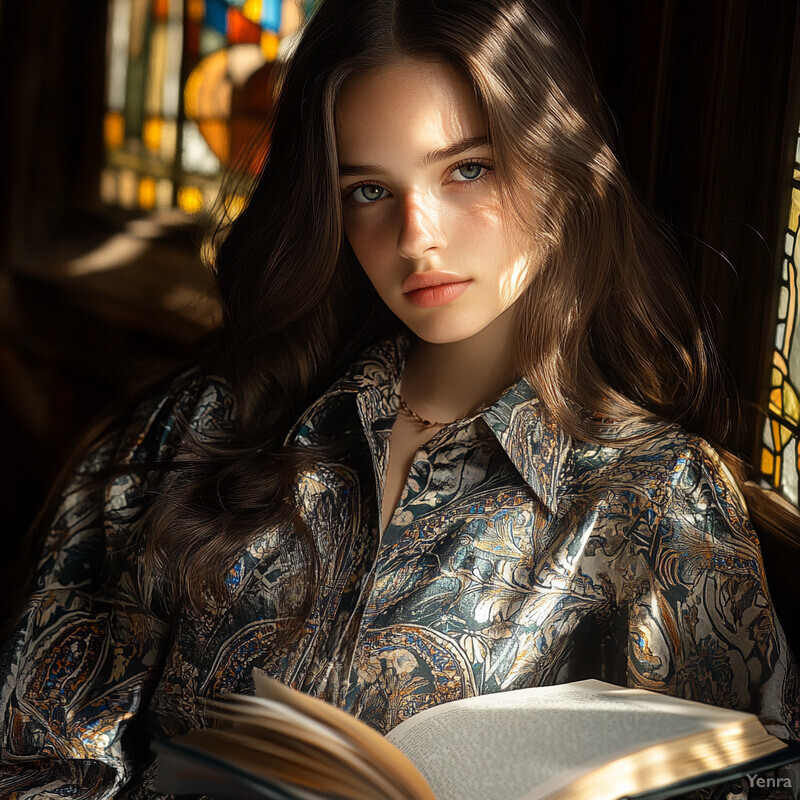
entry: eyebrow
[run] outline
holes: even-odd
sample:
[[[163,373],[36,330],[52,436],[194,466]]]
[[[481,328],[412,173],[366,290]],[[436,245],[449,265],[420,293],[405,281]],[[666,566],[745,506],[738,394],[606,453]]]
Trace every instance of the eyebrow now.
[[[418,168],[423,169],[433,163],[454,157],[468,150],[488,144],[488,136],[482,136],[470,137],[459,140],[450,145],[430,152],[423,156],[417,163]],[[339,173],[340,177],[365,174],[375,174],[382,175],[386,173],[384,169],[376,165],[361,165],[339,164]]]

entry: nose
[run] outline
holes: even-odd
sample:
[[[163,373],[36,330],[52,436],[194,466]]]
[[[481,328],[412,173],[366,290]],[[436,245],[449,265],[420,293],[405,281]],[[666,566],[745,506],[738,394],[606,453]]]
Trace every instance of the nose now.
[[[433,198],[427,198],[419,193],[408,193],[403,200],[401,210],[402,217],[398,240],[398,252],[403,258],[414,259],[422,257],[431,250],[437,250],[446,247],[447,243],[443,228],[441,211]]]

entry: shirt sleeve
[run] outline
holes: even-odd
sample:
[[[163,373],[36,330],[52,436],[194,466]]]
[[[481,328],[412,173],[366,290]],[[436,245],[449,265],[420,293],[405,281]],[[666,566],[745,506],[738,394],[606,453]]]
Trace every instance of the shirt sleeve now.
[[[628,614],[628,684],[685,698],[757,714],[769,732],[785,740],[800,740],[800,707],[798,669],[770,600],[758,539],[747,514],[743,498],[718,454],[704,441],[694,439],[677,461],[670,486],[655,489],[655,500],[629,534],[635,552],[634,563],[642,565],[633,583],[636,592]],[[800,771],[792,767],[785,772],[795,791],[800,788]],[[759,797],[745,779],[741,797]]]
[[[0,712],[2,716],[0,778],[0,796],[22,800],[28,798],[111,798],[148,757],[146,742],[135,731],[142,726],[141,714],[159,672],[164,644],[171,625],[142,598],[137,578],[143,544],[141,534],[149,493],[155,489],[161,473],[155,471],[126,473],[100,481],[92,475],[115,461],[131,462],[167,459],[174,451],[175,411],[188,415],[194,427],[212,412],[203,400],[201,380],[184,376],[165,396],[140,404],[129,418],[88,451],[62,487],[49,525],[33,588],[18,622],[0,652]]]

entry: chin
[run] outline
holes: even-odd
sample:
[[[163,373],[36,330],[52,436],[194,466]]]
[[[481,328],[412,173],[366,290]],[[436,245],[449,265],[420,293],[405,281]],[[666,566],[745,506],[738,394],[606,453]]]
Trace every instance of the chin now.
[[[465,340],[479,333],[485,327],[476,323],[466,324],[451,320],[431,320],[424,322],[418,320],[403,319],[405,323],[418,338],[431,344],[448,344]]]

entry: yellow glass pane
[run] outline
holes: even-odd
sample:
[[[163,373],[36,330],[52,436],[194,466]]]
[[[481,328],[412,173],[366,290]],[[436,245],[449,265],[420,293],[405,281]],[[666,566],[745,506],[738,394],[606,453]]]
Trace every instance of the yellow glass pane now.
[[[762,450],[761,467],[761,473],[772,476],[774,467],[775,459],[773,455],[767,449]]]
[[[138,203],[141,209],[151,209],[155,207],[156,201],[156,183],[154,179],[150,177],[145,177],[140,180],[138,190]]]
[[[197,213],[203,209],[203,193],[198,187],[185,186],[178,189],[177,201],[180,208],[186,212],[192,214]]]
[[[789,222],[789,228],[794,231],[798,231],[798,224],[800,217],[800,189],[797,188],[793,188],[791,198],[791,204]]]
[[[274,61],[276,58],[278,53],[279,37],[274,32],[266,31],[261,34],[261,49],[264,56],[268,61]]]
[[[776,451],[781,451],[789,438],[787,430],[775,420],[772,420],[772,431],[773,439]]]
[[[109,112],[105,114],[104,123],[104,139],[106,147],[113,149],[118,149],[124,144],[124,120],[123,115],[119,112]]]
[[[256,23],[260,23],[262,10],[262,0],[246,0],[242,8],[242,14],[248,19]]]
[[[143,140],[146,148],[151,152],[158,153],[161,147],[163,128],[163,120],[159,117],[153,117],[145,120],[143,127]]]
[[[184,86],[184,110],[187,117],[191,119],[197,119],[200,115],[199,107],[200,103],[200,90],[202,86],[202,71],[196,68],[189,74]]]
[[[784,386],[783,391],[783,412],[784,418],[796,425],[800,417],[800,404],[796,393],[791,384],[787,382]]]

